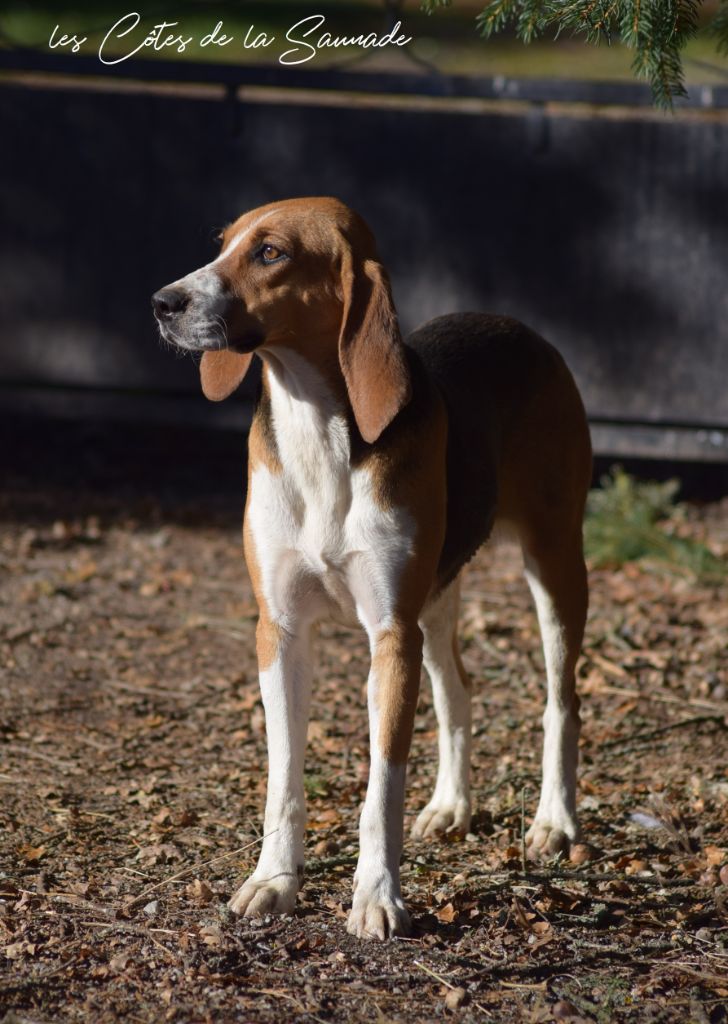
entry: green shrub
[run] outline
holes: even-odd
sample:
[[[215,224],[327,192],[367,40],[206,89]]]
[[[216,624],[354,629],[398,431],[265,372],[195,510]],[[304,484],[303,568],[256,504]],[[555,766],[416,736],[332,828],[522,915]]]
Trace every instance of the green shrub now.
[[[727,568],[725,562],[712,553],[707,546],[680,528],[687,522],[686,506],[674,500],[681,484],[674,478],[663,483],[638,481],[616,465],[601,481],[601,488],[590,491],[584,528],[585,553],[594,567],[620,566],[624,563],[646,559],[667,563],[702,578],[724,576]]]

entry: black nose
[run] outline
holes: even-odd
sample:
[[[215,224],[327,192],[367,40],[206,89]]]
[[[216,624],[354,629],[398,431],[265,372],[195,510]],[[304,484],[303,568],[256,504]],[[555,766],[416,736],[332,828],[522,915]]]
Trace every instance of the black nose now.
[[[155,315],[160,319],[166,319],[183,311],[189,303],[189,297],[185,291],[179,288],[165,287],[154,294],[151,300]]]

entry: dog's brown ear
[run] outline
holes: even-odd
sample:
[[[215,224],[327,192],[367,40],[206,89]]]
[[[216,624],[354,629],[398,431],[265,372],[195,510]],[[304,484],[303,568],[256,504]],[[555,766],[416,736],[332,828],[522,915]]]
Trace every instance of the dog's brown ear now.
[[[212,401],[220,401],[228,397],[241,383],[250,365],[252,358],[252,353],[246,354],[237,353],[229,350],[207,351],[202,356],[200,366],[200,374],[202,390],[205,396]]]
[[[387,274],[379,262],[369,259],[356,266],[348,248],[343,255],[341,277],[344,307],[339,342],[339,359],[357,425],[364,440],[373,444],[409,400],[411,393],[410,375]]]

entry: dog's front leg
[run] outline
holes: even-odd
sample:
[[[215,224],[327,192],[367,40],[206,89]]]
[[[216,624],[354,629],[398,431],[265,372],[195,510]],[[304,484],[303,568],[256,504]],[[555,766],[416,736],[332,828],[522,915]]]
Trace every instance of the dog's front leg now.
[[[263,843],[256,870],[232,898],[229,905],[234,912],[250,917],[271,913],[290,913],[293,909],[303,873],[303,837],[306,817],[303,772],[311,689],[311,647],[310,626],[291,633],[261,616],[257,631],[257,643],[261,691],[266,717],[269,769]]]
[[[369,783],[360,821],[360,853],[354,881],[353,904],[346,930],[359,937],[383,939],[409,933],[409,917],[401,897],[399,864],[402,848],[406,765],[412,734],[419,687],[422,653],[422,635],[417,623],[397,623],[371,636],[372,662],[368,683],[371,759]]]

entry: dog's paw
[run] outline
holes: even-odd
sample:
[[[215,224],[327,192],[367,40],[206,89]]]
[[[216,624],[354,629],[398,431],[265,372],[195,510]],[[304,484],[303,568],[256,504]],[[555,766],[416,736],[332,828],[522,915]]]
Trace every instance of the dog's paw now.
[[[419,838],[429,838],[446,833],[450,833],[464,836],[470,828],[471,816],[470,805],[465,801],[460,801],[450,804],[432,801],[419,813],[412,830],[412,836]]]
[[[259,881],[252,877],[245,882],[229,901],[228,906],[235,914],[249,918],[272,914],[280,915],[293,913],[299,886],[298,878],[285,875],[273,878]]]
[[[387,892],[390,886],[381,885],[364,891],[360,885],[356,890],[347,923],[347,931],[358,938],[373,939],[384,941],[395,936],[405,936],[410,934],[411,926],[410,918],[401,897]]]
[[[526,834],[526,847],[527,855],[530,860],[545,859],[559,854],[568,855],[571,845],[578,837],[578,828],[575,823],[562,823],[557,824],[547,820],[537,818]]]

